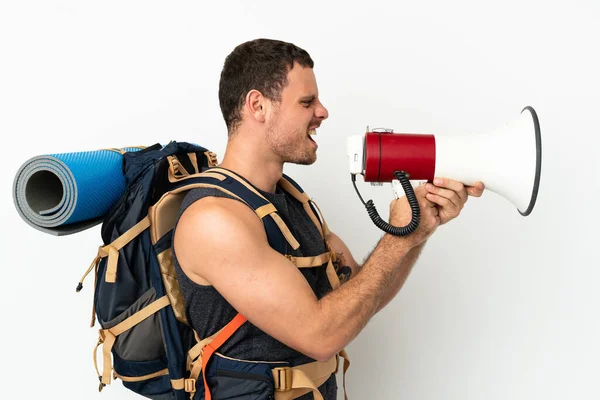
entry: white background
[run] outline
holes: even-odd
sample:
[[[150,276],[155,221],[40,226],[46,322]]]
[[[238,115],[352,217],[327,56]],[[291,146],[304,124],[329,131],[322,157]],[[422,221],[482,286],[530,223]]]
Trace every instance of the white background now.
[[[1,212],[3,260],[0,332],[2,398],[97,398],[97,382],[91,356],[98,332],[88,327],[93,277],[77,295],[74,288],[100,245],[99,227],[65,238],[39,233],[20,219],[11,200],[12,180],[21,163],[35,155],[177,141],[194,141],[217,152],[221,160],[227,135],[218,104],[218,81],[224,58],[239,43],[259,37],[286,39],[306,49],[313,57],[321,97],[331,116],[318,132],[319,160],[311,167],[288,166],[285,171],[296,178],[321,207],[331,227],[347,242],[359,261],[368,255],[381,234],[369,219],[350,182],[345,151],[346,137],[364,132],[366,125],[447,136],[488,131],[517,116],[525,105],[534,106],[540,118],[543,140],[543,171],[538,203],[532,215],[523,219],[508,201],[491,191],[469,201],[460,218],[439,229],[429,243],[403,290],[348,347],[352,362],[347,382],[351,399],[600,399],[598,362],[600,358],[599,269],[596,247],[598,217],[599,77],[598,49],[600,6],[594,1],[549,2],[535,1],[368,1],[162,2],[4,1],[0,7],[0,130],[5,149],[1,167]],[[392,194],[390,186],[374,187],[358,182],[365,198],[374,200],[385,219]],[[103,399],[138,399],[118,383],[102,392]],[[515,161],[506,153],[505,163]]]

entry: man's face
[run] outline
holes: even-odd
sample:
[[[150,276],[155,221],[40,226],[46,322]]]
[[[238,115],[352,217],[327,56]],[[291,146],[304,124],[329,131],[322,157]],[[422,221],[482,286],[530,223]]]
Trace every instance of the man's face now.
[[[283,162],[287,162],[306,165],[316,162],[316,151],[318,146],[311,136],[320,125],[328,116],[328,111],[320,102],[318,98],[318,90],[314,73],[310,67],[303,67],[295,63],[293,69],[287,74],[288,84],[281,92],[281,103],[273,103],[273,112],[267,126],[267,141],[270,148]]]

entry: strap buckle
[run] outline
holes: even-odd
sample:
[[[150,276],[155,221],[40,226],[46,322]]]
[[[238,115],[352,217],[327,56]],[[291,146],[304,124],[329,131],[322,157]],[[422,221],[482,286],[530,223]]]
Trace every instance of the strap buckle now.
[[[186,392],[191,393],[195,393],[196,391],[196,379],[185,379],[184,382],[184,388]]]
[[[179,160],[175,155],[172,155],[167,157],[169,165],[169,173],[171,178],[176,180],[189,175],[187,171],[183,166]]]
[[[203,154],[205,154],[208,160],[208,163],[209,167],[213,167],[218,165],[217,155],[214,153],[210,151],[207,151]]]
[[[274,378],[275,388],[276,391],[288,391],[292,389],[292,379],[293,373],[291,367],[287,366],[283,367],[277,367],[272,369],[273,374]]]

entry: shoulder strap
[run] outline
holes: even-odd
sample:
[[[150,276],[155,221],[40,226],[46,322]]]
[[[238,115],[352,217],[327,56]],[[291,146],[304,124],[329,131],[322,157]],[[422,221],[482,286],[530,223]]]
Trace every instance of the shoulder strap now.
[[[200,174],[196,174],[185,181],[180,188],[175,190],[188,190],[195,187],[210,187],[221,191],[241,201],[250,207],[262,221],[264,225],[270,245],[277,251],[285,255],[288,243],[293,249],[297,249],[300,245],[285,223],[277,213],[277,209],[245,179],[231,171],[218,167],[213,167]]]
[[[334,289],[338,288],[341,284],[334,266],[333,265],[337,260],[337,255],[332,249],[327,239],[330,232],[325,220],[318,206],[304,191],[297,183],[288,176],[284,174],[278,184],[291,195],[303,204],[304,209],[315,224],[321,235],[324,241],[328,251],[327,256],[325,257],[327,264],[326,271],[331,287]]]
[[[324,239],[329,235],[329,230],[327,225],[320,210],[316,204],[293,179],[284,174],[278,184],[279,186],[291,195],[297,200],[302,203],[306,212],[315,224]]]

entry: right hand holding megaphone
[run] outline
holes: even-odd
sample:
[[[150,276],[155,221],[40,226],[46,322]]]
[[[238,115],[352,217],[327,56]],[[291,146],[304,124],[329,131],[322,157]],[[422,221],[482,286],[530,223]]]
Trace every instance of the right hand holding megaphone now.
[[[483,194],[484,188],[484,184],[479,181],[472,186],[466,186],[462,183],[454,180],[442,178],[434,178],[434,184],[428,183],[423,186],[427,189],[426,199],[431,202],[435,203],[439,211],[440,225],[442,225],[457,217],[460,213],[468,199],[468,196],[479,197]]]
[[[465,186],[460,182],[443,178],[435,178],[434,184],[428,183],[413,189],[420,208],[420,220],[417,229],[404,238],[410,242],[411,247],[421,244],[431,236],[438,226],[446,223],[458,216],[470,196],[479,197],[483,194],[484,186],[482,182],[478,182],[473,186]],[[394,226],[406,226],[411,220],[411,208],[405,195],[390,202],[390,212],[389,223]]]

